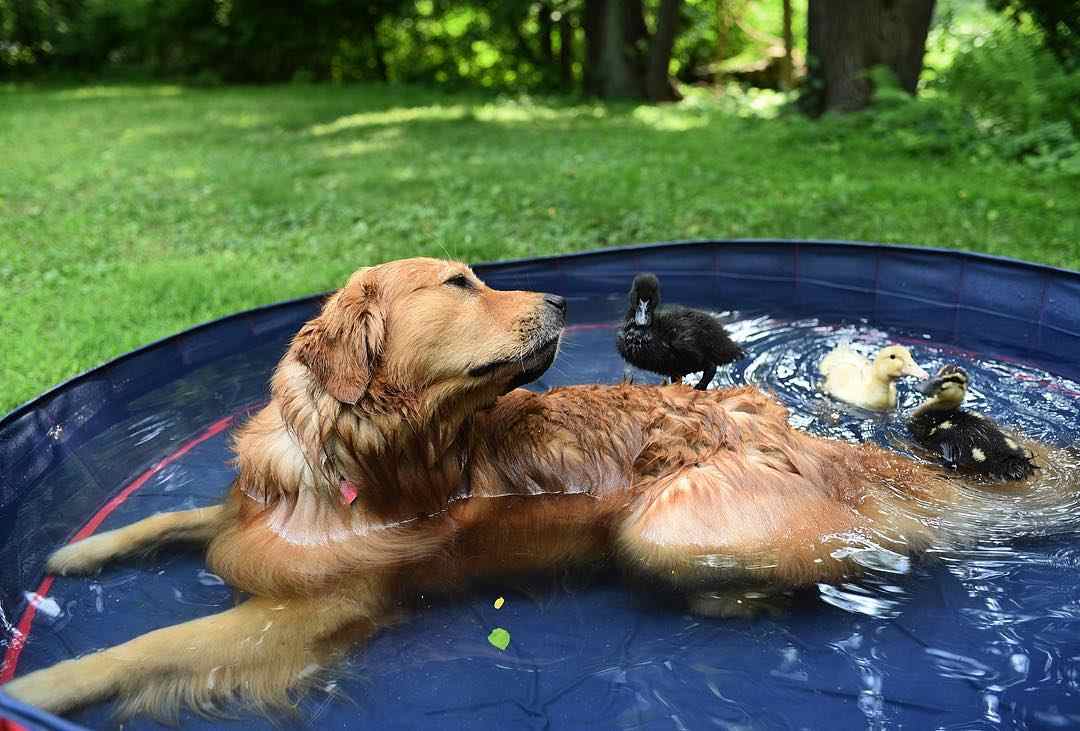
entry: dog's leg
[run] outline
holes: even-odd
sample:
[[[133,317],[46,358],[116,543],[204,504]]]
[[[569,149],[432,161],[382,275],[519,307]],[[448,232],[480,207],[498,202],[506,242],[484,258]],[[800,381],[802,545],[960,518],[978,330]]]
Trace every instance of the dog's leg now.
[[[148,550],[165,543],[182,541],[200,543],[206,543],[216,534],[224,513],[224,505],[167,513],[157,514],[122,528],[95,535],[64,547],[53,553],[47,564],[47,572],[63,575],[91,573],[111,560]]]
[[[717,590],[748,589],[770,594],[823,581],[836,581],[852,569],[834,550],[842,545],[830,537],[851,532],[857,526],[858,516],[845,506],[800,483],[806,480],[741,458],[686,467],[643,486],[618,528],[618,542],[623,563],[635,574],[651,576],[688,593],[696,610],[709,614],[733,614],[740,605],[727,594],[708,594]]]
[[[356,592],[349,597],[335,596],[281,600],[254,598],[220,614],[153,631],[125,643],[19,677],[3,688],[15,698],[55,713],[62,713],[119,695],[121,716],[144,712],[165,719],[174,719],[183,706],[202,712],[214,712],[231,703],[266,710],[287,706],[296,699],[291,697],[314,681],[350,642],[371,635],[381,614],[381,599],[374,581],[362,587],[349,587]]]

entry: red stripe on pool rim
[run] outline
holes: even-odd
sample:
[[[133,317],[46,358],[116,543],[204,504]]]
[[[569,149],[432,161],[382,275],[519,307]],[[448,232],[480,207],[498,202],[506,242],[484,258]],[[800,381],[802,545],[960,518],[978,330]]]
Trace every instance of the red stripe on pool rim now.
[[[200,444],[227,429],[234,420],[236,416],[227,416],[213,423],[202,433],[185,443],[149,468],[126,486],[97,511],[68,542],[68,544],[81,540],[93,534],[105,519],[130,496],[139,489],[156,474]],[[23,649],[29,637],[33,621],[36,614],[36,602],[30,602],[26,607],[19,621],[11,643],[6,650],[0,672],[0,683],[5,683],[13,678]],[[55,577],[48,574],[37,587],[36,594],[38,598],[45,598],[52,587]]]

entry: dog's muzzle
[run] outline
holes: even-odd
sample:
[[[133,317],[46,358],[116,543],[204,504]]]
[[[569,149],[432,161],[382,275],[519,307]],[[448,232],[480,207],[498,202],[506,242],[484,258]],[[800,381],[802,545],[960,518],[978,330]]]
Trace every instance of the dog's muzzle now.
[[[566,300],[560,296],[547,294],[543,296],[544,306],[540,314],[540,321],[538,330],[532,334],[526,350],[515,357],[501,359],[470,369],[468,373],[471,377],[481,378],[502,370],[512,377],[507,390],[516,388],[535,380],[549,368],[556,358],[563,328],[565,324]]]

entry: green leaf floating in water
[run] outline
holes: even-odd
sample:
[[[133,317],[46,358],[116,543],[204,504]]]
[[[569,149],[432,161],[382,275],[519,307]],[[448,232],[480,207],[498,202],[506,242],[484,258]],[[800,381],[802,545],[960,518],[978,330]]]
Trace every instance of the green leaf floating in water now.
[[[505,651],[510,642],[510,634],[505,628],[497,627],[492,630],[488,636],[488,642],[492,645],[500,650]]]

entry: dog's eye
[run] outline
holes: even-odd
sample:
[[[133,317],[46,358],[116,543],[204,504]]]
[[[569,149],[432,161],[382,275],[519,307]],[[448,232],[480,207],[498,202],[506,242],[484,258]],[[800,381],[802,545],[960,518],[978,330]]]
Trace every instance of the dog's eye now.
[[[458,274],[445,281],[444,285],[456,287],[466,290],[471,290],[475,288],[473,284],[464,274]]]

